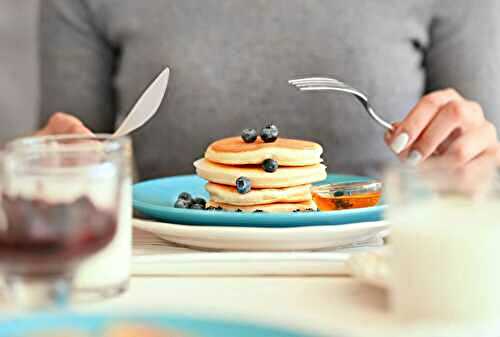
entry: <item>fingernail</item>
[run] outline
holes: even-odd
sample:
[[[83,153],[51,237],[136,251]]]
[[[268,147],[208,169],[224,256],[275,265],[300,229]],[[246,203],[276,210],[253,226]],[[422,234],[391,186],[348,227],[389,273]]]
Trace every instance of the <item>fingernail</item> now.
[[[401,153],[405,148],[407,145],[409,140],[409,136],[407,133],[403,132],[404,133],[399,134],[393,141],[390,146],[393,151],[397,154]]]
[[[412,150],[409,155],[406,161],[407,164],[411,166],[417,166],[420,161],[421,161],[422,157],[422,156],[420,152],[415,150]]]

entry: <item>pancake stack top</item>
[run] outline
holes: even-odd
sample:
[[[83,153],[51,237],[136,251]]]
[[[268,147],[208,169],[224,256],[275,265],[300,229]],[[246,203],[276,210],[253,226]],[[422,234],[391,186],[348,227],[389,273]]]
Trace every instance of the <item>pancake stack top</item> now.
[[[303,211],[317,208],[312,199],[311,184],[326,179],[326,167],[322,163],[321,155],[323,150],[319,144],[307,141],[279,138],[272,142],[264,142],[260,137],[252,142],[246,142],[240,137],[233,137],[216,141],[209,146],[203,159],[198,160],[194,163],[198,176],[208,180],[206,188],[210,195],[210,201],[208,205],[214,207],[221,207],[225,210],[252,212],[258,211],[271,212],[280,212]],[[265,168],[264,162],[270,159],[274,160],[271,164],[278,164],[279,167]],[[246,188],[236,187],[238,178],[245,181]]]

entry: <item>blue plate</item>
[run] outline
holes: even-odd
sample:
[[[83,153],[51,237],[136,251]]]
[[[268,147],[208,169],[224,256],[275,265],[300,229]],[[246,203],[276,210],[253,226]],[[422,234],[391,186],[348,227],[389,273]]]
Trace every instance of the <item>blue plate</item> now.
[[[194,196],[208,198],[208,194],[204,188],[206,181],[194,175],[188,175],[157,179],[135,184],[133,191],[133,204],[135,209],[144,215],[157,220],[178,224],[218,226],[263,227],[294,227],[305,226],[334,225],[381,220],[385,206],[381,205],[365,208],[334,211],[316,212],[278,213],[244,213],[182,209],[174,208],[173,206],[179,194],[185,191],[190,193]],[[369,180],[365,177],[330,174],[323,183],[362,181]]]
[[[0,337],[23,337],[34,336],[38,334],[45,336],[56,335],[55,331],[62,330],[80,332],[94,336],[99,336],[105,328],[116,323],[144,324],[158,328],[169,329],[180,333],[184,333],[188,336],[211,337],[312,337],[301,333],[247,323],[204,319],[197,319],[180,316],[160,315],[122,316],[92,315],[67,314],[42,314],[11,320],[0,320]]]

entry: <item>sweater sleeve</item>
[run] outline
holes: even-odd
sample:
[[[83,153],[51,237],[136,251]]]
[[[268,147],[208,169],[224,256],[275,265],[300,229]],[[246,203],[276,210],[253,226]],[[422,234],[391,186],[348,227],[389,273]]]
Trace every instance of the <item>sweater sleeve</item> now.
[[[116,53],[114,48],[102,35],[85,0],[72,1],[62,0],[42,0],[40,10],[40,34],[41,102],[40,123],[45,123],[51,114],[58,111],[70,113],[81,119],[86,125],[96,132],[110,132],[114,129],[115,111],[115,96],[113,86],[113,77]]]
[[[456,89],[468,99],[478,101],[483,107],[487,118],[500,128],[500,95],[497,88],[500,81],[500,21],[497,16],[500,11],[500,2],[496,0],[483,0],[479,1],[461,0],[445,0],[436,2],[437,6],[430,30],[431,41],[428,47],[426,55],[427,91],[450,87]]]

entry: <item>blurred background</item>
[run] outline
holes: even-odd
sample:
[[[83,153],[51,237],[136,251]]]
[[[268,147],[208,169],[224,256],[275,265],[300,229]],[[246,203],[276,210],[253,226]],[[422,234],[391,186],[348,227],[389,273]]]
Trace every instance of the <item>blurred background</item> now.
[[[11,138],[28,133],[34,129],[36,122],[36,113],[38,104],[37,32],[37,18],[38,0],[0,0],[0,39],[2,43],[0,50],[0,144]]]

